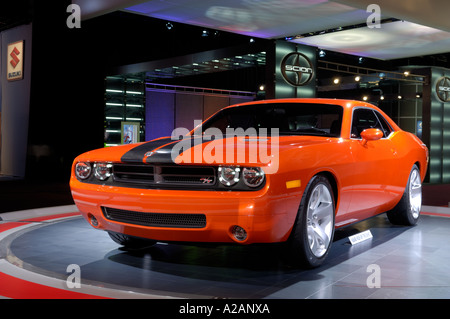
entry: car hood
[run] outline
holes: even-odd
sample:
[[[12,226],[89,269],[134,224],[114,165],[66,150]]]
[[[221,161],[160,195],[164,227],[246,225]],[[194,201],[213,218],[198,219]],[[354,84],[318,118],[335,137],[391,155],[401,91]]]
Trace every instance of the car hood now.
[[[212,140],[206,137],[193,137],[189,136],[179,140],[174,140],[169,137],[154,140],[146,142],[96,150],[87,153],[82,157],[86,160],[131,163],[161,164],[208,165],[231,165],[278,166],[279,157],[284,153],[317,145],[329,143],[338,139],[334,138],[307,136],[250,137],[246,136],[239,137],[235,136],[221,139]]]

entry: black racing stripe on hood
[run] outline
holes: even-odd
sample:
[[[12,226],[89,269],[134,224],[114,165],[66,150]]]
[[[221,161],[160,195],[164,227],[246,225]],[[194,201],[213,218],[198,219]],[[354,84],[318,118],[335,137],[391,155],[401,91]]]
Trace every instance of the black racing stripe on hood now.
[[[186,151],[192,147],[201,144],[205,141],[201,138],[195,137],[189,137],[179,141],[173,141],[158,149],[150,156],[146,157],[145,163],[152,164],[175,164],[174,159],[182,152]]]
[[[122,162],[142,163],[142,162],[150,164],[174,164],[174,160],[180,153],[180,151],[186,151],[190,148],[196,145],[198,145],[211,140],[205,140],[201,137],[188,137],[181,140],[173,140],[170,138],[165,138],[151,141],[138,146],[125,153],[121,158]],[[151,156],[145,155],[150,152],[154,152]],[[178,149],[173,150],[176,146]],[[176,155],[173,151],[178,153]]]
[[[169,143],[173,143],[174,141],[170,138],[162,138],[160,139],[154,140],[140,145],[134,148],[127,152],[121,157],[121,161],[124,162],[142,162],[147,152],[155,150],[155,149],[165,145]]]

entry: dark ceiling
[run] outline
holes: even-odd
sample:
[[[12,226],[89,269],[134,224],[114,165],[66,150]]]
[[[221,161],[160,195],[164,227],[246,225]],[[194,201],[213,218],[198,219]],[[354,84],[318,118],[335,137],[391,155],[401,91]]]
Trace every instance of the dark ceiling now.
[[[7,29],[23,24],[31,22],[33,13],[33,5],[34,1],[28,0],[15,0],[13,1],[3,1],[0,5],[0,32]]]

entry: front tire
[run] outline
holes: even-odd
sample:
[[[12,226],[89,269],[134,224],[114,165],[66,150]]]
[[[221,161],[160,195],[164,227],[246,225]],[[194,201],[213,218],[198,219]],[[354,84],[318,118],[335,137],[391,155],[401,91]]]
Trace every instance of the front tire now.
[[[296,224],[294,226],[289,245],[289,249],[290,259],[298,266],[305,268],[314,268],[320,266],[326,258],[329,252],[333,239],[334,234],[335,208],[335,202],[331,185],[327,178],[321,175],[315,175],[308,184],[302,197],[297,216]]]
[[[409,177],[408,182],[403,195],[400,201],[395,208],[387,213],[387,216],[390,222],[395,225],[401,225],[412,226],[416,224],[420,216],[420,212],[422,203],[422,185],[420,173],[419,168],[415,164],[410,173]]]

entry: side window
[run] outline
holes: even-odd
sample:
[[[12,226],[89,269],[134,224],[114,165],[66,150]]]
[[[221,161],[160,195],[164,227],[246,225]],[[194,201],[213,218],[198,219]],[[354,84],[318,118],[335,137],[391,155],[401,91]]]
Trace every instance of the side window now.
[[[382,127],[382,130],[384,134],[384,137],[388,137],[391,133],[393,130],[391,126],[390,126],[388,122],[380,113],[375,111],[375,113],[379,120]]]
[[[375,114],[373,110],[361,108],[354,110],[352,123],[351,138],[361,138],[361,132],[369,128],[379,128],[384,134],[383,138],[387,136],[391,131],[386,131],[383,127]]]

